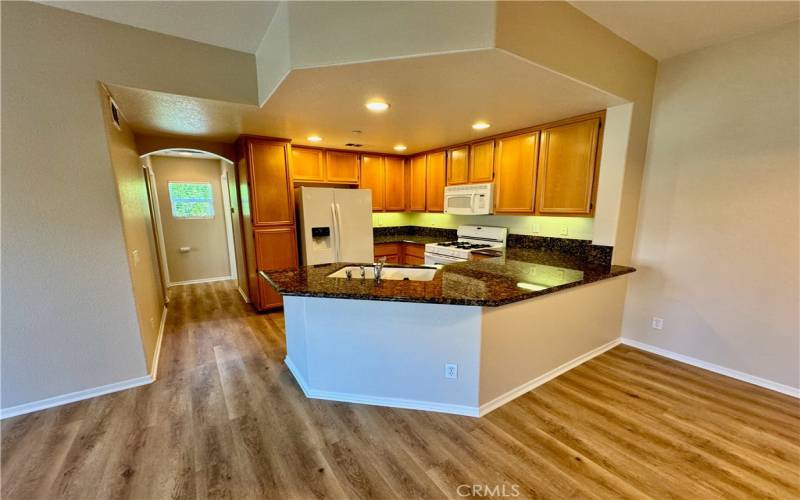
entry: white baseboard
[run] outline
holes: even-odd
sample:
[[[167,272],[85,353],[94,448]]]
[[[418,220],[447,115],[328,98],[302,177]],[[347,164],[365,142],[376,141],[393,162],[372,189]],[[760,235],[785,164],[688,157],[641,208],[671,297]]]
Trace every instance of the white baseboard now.
[[[243,299],[244,299],[245,303],[250,303],[250,299],[249,298],[241,288],[242,287],[237,287],[238,290]]]
[[[497,408],[570,370],[583,363],[615,347],[620,344],[620,339],[616,339],[579,356],[515,388],[480,406],[478,416],[483,416]]]
[[[152,361],[151,368],[151,377],[154,382],[157,378],[157,374],[160,355],[167,314],[168,314],[168,309],[166,304],[163,309],[156,345]]]
[[[364,404],[378,406],[429,411],[475,417],[479,416],[477,407],[462,405],[448,404],[425,401],[386,397],[378,397],[366,395],[310,389],[292,361],[287,356],[284,361],[301,388],[306,397],[313,399],[327,400],[340,402]]]
[[[625,338],[620,339],[623,344],[671,359],[745,382],[797,398],[800,398],[800,389],[772,381],[759,377],[687,356],[634,340]]]
[[[178,286],[183,285],[198,284],[216,282],[221,281],[225,281],[233,279],[232,276],[224,276],[222,277],[218,277],[208,278],[193,280],[189,280],[169,283],[168,287]]]
[[[0,419],[3,419],[29,413],[99,396],[131,388],[149,384],[153,382],[153,378],[149,375],[139,377],[97,387],[65,394],[8,408],[0,409]]]

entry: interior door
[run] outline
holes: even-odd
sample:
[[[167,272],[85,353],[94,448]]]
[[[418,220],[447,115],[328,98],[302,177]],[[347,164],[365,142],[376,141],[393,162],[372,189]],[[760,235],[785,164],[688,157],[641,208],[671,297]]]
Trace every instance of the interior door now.
[[[372,204],[372,198],[369,190],[357,189],[336,189],[334,195],[340,239],[339,244],[339,262],[368,263],[373,262]]]

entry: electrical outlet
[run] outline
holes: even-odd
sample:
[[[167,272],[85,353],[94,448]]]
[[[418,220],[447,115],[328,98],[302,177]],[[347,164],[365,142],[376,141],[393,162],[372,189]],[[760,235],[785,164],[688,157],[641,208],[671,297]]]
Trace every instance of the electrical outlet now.
[[[651,327],[654,329],[658,330],[662,330],[664,325],[664,319],[659,317],[652,317],[651,323]]]
[[[445,377],[448,378],[452,379],[456,379],[458,375],[458,368],[457,364],[453,364],[447,363],[449,364],[445,364]]]
[[[531,228],[532,232],[532,233],[537,234],[541,232],[541,228],[539,223],[533,223]]]
[[[568,235],[568,228],[567,224],[561,224],[560,231],[560,235],[564,235],[564,236]]]

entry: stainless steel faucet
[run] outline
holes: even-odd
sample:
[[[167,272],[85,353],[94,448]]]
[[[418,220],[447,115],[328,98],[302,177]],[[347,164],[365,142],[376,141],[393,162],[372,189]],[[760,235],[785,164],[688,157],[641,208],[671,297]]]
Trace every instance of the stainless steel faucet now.
[[[366,275],[365,267],[364,265],[360,265],[359,267],[360,271],[360,276],[362,280],[365,279]]]
[[[384,266],[386,261],[386,256],[378,258],[378,262],[374,263],[374,272],[375,280],[378,281],[381,279],[382,270]]]

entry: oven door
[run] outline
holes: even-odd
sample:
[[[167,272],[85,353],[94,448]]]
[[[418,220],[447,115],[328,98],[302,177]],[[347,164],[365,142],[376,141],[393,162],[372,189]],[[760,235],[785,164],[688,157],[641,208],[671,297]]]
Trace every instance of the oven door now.
[[[425,265],[445,265],[459,262],[463,262],[466,260],[458,257],[447,256],[426,252],[425,255]]]

